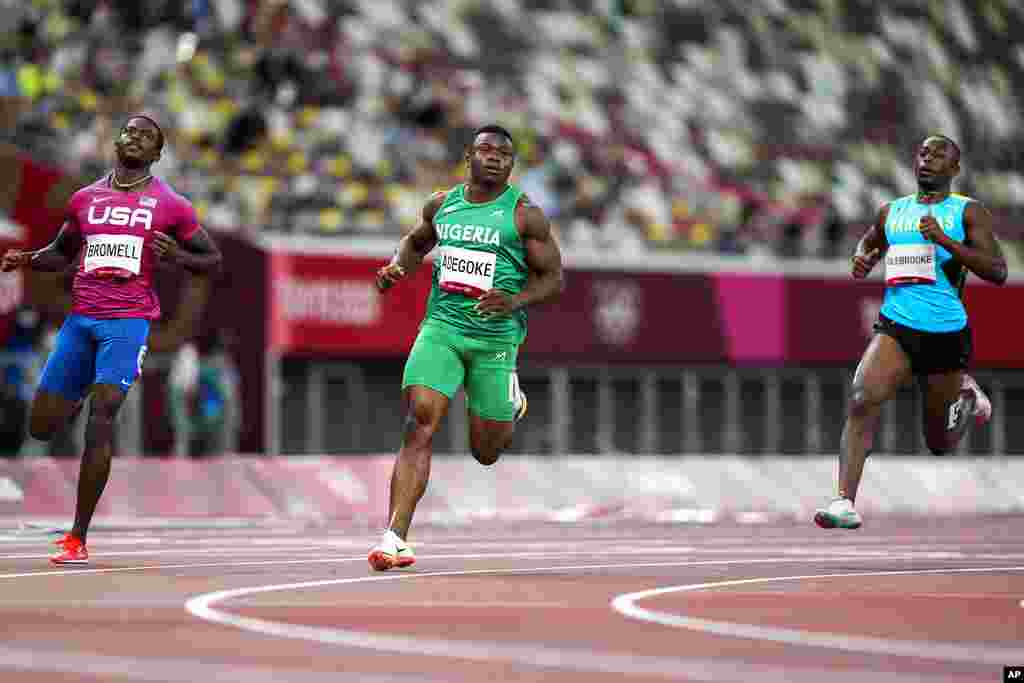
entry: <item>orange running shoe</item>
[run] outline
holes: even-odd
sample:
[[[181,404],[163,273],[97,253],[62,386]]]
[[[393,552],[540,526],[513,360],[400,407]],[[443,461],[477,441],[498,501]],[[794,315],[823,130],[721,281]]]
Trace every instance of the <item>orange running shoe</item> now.
[[[57,565],[72,564],[81,565],[88,564],[88,552],[84,543],[78,538],[70,534],[67,534],[56,542],[63,550],[57,554],[50,557],[50,561]]]

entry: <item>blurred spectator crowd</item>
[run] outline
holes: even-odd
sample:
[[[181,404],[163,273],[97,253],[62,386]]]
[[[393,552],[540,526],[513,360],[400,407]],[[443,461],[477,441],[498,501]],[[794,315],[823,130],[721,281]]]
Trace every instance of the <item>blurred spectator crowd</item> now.
[[[844,254],[881,203],[915,188],[910,165],[915,144],[928,132],[944,132],[962,143],[966,170],[958,189],[997,208],[1002,236],[1014,239],[1024,185],[1017,156],[1022,136],[1019,96],[1024,84],[1024,3],[1005,0],[479,0],[0,0],[0,95],[6,103],[1,124],[5,138],[90,180],[111,165],[113,136],[128,112],[144,110],[163,120],[170,142],[156,170],[196,203],[206,224],[217,229],[336,235],[382,234],[390,238],[411,224],[428,193],[462,179],[462,156],[472,128],[495,120],[513,129],[520,152],[516,180],[546,210],[569,248],[635,253],[665,247],[758,256],[831,257]]]

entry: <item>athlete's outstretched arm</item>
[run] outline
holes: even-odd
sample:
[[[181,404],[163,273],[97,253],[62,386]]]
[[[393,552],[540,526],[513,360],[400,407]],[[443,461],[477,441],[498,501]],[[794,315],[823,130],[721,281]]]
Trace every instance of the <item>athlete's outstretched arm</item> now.
[[[389,288],[402,278],[416,271],[422,263],[424,259],[437,243],[437,235],[433,222],[434,217],[446,198],[446,192],[442,191],[432,195],[422,209],[421,216],[415,227],[400,240],[394,255],[389,263],[378,271],[376,284],[379,290],[383,291]]]
[[[970,202],[965,209],[964,218],[966,238],[963,243],[952,240],[936,225],[926,232],[926,227],[921,228],[928,238],[947,249],[959,262],[982,279],[1000,285],[1004,284],[1008,275],[1007,264],[1000,245],[994,236],[992,215],[984,205],[978,202]]]
[[[210,236],[203,227],[199,227],[190,238],[183,242],[180,248],[174,239],[162,232],[155,232],[152,247],[159,257],[181,266],[190,272],[198,274],[217,274],[220,270],[222,262],[222,255]]]
[[[881,258],[888,246],[884,228],[890,206],[886,204],[881,207],[875,220],[858,242],[854,254],[851,258],[852,276],[859,279],[866,277]]]
[[[555,299],[564,290],[564,284],[561,253],[560,248],[552,232],[548,219],[540,208],[530,203],[525,195],[516,210],[523,226],[522,237],[526,253],[525,258],[530,271],[530,275],[524,289],[514,298],[519,306],[525,306]]]
[[[35,270],[50,272],[62,271],[70,265],[78,252],[79,242],[77,235],[77,229],[66,220],[51,242],[41,249],[33,251],[22,251],[18,249],[9,249],[0,261],[0,271],[7,273],[27,266]]]

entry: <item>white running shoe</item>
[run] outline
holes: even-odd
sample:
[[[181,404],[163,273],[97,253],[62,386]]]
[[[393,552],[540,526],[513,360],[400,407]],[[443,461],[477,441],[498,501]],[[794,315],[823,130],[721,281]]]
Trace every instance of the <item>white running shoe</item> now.
[[[371,551],[368,557],[368,561],[372,568],[378,571],[384,571],[394,568],[401,568],[410,566],[415,563],[415,556],[410,546],[389,528],[384,533],[379,543]]]
[[[962,382],[962,389],[972,391],[975,396],[975,405],[972,413],[978,425],[986,424],[991,418],[992,410],[991,401],[974,379],[974,378],[965,373]]]
[[[836,498],[825,508],[818,509],[814,516],[815,524],[824,529],[840,528],[845,529],[856,529],[861,526],[862,520],[859,514],[855,510],[851,501],[846,498]]]

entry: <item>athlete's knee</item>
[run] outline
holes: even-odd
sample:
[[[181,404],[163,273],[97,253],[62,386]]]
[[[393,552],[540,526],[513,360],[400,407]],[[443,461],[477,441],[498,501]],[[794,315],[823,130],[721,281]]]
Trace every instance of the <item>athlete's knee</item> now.
[[[114,426],[120,402],[117,398],[110,398],[94,395],[91,403],[90,412],[86,428],[85,438],[87,446],[102,446],[112,443],[114,434]]]
[[[959,443],[964,433],[962,425],[952,429],[944,428],[937,425],[933,428],[927,429],[925,433],[925,442],[927,447],[933,455],[945,455],[955,450]]]
[[[474,458],[481,464],[485,466],[490,466],[495,464],[499,459],[501,455],[501,450],[494,447],[480,447],[471,443],[471,451]]]
[[[440,417],[434,407],[425,403],[413,403],[409,408],[405,418],[403,432],[403,439],[405,443],[416,442],[429,442],[440,427]]]
[[[470,436],[470,449],[473,456],[481,465],[490,466],[496,463],[504,451],[511,443],[513,431],[509,430],[498,430],[482,428],[474,428]]]
[[[109,415],[92,413],[89,417],[86,428],[85,435],[85,441],[87,446],[92,447],[100,447],[108,445],[113,442],[114,420]]]
[[[949,454],[955,448],[957,440],[951,439],[945,433],[941,435],[926,435],[926,446],[933,455],[940,456]]]
[[[860,418],[867,418],[876,414],[880,411],[881,403],[872,391],[867,387],[862,384],[858,383],[852,386],[848,398],[848,411],[850,416]]]
[[[47,416],[46,417],[35,415],[31,415],[29,423],[29,435],[34,439],[41,441],[47,442],[53,439],[59,429],[57,422]]]

